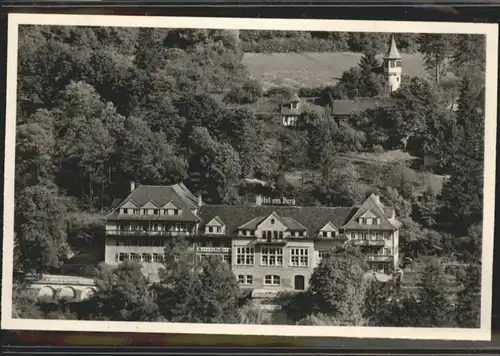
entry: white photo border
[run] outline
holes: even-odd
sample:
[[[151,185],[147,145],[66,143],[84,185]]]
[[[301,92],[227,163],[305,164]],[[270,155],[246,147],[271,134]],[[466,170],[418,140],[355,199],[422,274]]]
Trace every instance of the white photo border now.
[[[25,14],[8,14],[8,30],[7,85],[4,178],[4,203],[2,305],[1,329],[22,330],[110,332],[170,333],[191,334],[327,337],[441,340],[491,340],[491,318],[495,191],[497,98],[498,24],[488,24],[427,22],[370,21],[344,20],[266,19],[178,17],[159,17],[108,15]],[[485,143],[482,260],[481,317],[480,329],[445,328],[377,327],[354,327],[271,325],[203,324],[145,322],[120,322],[12,319],[13,254],[14,238],[14,189],[15,167],[18,30],[20,25],[88,26],[178,28],[235,29],[256,30],[294,30],[345,32],[426,33],[448,33],[481,34],[486,36],[486,68]]]

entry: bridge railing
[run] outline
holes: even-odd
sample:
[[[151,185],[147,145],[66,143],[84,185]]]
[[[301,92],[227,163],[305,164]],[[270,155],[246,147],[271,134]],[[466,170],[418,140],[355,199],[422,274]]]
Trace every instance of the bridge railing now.
[[[42,283],[47,284],[58,284],[79,285],[87,285],[91,286],[95,284],[93,279],[91,278],[80,277],[63,275],[43,275],[39,280],[33,281],[38,284]]]

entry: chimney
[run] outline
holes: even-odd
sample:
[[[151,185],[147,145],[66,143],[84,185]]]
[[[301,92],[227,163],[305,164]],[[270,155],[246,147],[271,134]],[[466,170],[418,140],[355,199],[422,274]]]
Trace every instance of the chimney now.
[[[134,181],[130,181],[130,193],[132,193],[136,188],[136,182]]]
[[[255,205],[257,206],[261,206],[262,204],[262,197],[261,195],[257,195],[256,198]]]
[[[198,207],[201,207],[203,204],[202,197],[201,193],[199,196],[198,194]]]

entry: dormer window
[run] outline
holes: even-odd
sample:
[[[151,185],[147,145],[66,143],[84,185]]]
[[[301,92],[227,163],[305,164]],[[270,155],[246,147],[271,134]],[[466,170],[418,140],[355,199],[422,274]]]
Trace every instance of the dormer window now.
[[[158,215],[159,214],[159,210],[157,209],[153,209],[153,213],[154,215]]]
[[[298,103],[294,102],[292,103],[291,104],[291,109],[297,109],[298,107]]]
[[[208,234],[223,234],[225,233],[224,224],[218,217],[215,217],[207,223],[205,227],[205,233]],[[244,230],[240,232],[243,234]]]
[[[336,236],[338,230],[335,225],[331,222],[327,222],[319,231],[318,236],[324,238],[331,238],[335,236]]]
[[[128,214],[128,210],[129,209],[125,208],[123,209],[122,210],[123,215],[124,214]]]
[[[134,209],[134,214],[136,215],[140,215],[140,209]]]

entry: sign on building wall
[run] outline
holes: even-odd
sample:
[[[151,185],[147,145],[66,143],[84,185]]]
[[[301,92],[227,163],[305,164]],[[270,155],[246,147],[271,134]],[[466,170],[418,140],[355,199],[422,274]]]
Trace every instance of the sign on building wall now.
[[[291,198],[284,197],[278,198],[265,197],[261,197],[261,204],[266,205],[277,205],[290,206],[294,206],[297,204],[296,203],[295,199]]]

